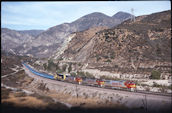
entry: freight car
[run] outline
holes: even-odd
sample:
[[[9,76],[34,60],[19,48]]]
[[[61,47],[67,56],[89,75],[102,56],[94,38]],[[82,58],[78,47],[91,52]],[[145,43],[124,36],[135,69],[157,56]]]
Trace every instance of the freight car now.
[[[33,74],[46,78],[50,79],[54,79],[55,78],[51,75],[43,73],[38,72],[33,69],[24,63],[23,64],[24,66],[30,70]]]

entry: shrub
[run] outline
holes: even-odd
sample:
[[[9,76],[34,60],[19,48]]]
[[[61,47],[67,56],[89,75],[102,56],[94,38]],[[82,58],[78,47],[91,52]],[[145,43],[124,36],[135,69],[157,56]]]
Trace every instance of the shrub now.
[[[61,57],[60,58],[56,59],[60,61],[64,59]]]
[[[69,74],[73,75],[71,76],[77,76],[77,73],[73,72]]]
[[[81,63],[79,63],[78,66],[81,66]]]
[[[56,70],[56,66],[53,61],[54,60],[49,59],[51,60],[48,60],[48,64],[47,69],[50,71],[55,71]]]
[[[56,65],[56,70],[60,70],[59,63],[54,64]]]
[[[77,75],[81,77],[85,77],[85,73],[81,71],[77,71]]]
[[[98,61],[102,58],[99,56],[95,58],[97,59],[96,60]]]
[[[45,63],[43,64],[44,70],[47,70],[47,64]]]
[[[110,57],[106,55],[105,54],[104,58],[107,59]]]
[[[160,77],[161,73],[159,71],[153,70],[151,73],[150,79],[160,79]]]
[[[91,73],[87,72],[85,74],[86,77],[91,78],[95,78]]]
[[[100,77],[100,79],[113,80],[121,80],[121,79],[108,76],[103,75],[103,76]]]
[[[60,73],[65,72],[60,69],[56,70],[57,73]]]
[[[87,72],[77,71],[77,76],[81,77],[94,78],[95,78],[91,73]]]
[[[155,82],[153,82],[153,87],[161,87],[161,85],[160,85]]]
[[[70,73],[72,70],[72,64],[69,64],[68,72]]]
[[[62,70],[63,72],[67,70],[66,69],[67,65],[65,63],[62,67]]]
[[[115,52],[113,50],[110,55],[110,58],[113,59],[115,58]]]
[[[104,62],[113,62],[109,59]]]
[[[150,91],[150,88],[148,87],[145,88],[146,91]]]
[[[165,86],[161,86],[159,90],[161,92],[166,93],[167,91]]]

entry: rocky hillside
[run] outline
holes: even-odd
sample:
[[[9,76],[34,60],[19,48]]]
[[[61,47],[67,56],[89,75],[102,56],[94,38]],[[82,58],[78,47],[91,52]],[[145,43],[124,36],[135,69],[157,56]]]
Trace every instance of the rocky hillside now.
[[[1,37],[1,47],[6,51],[14,53],[16,52],[14,52],[16,47],[18,47],[18,46],[23,44],[24,43],[28,42],[35,39],[35,37],[33,37],[28,34],[24,34],[24,33],[22,34],[17,31],[5,28],[1,28],[1,34],[2,32]]]
[[[60,53],[59,52],[61,47],[65,46],[67,41],[71,33],[81,31],[88,29],[92,27],[103,26],[111,27],[115,26],[119,24],[123,21],[119,18],[110,17],[102,13],[95,12],[84,16],[75,21],[71,23],[66,23],[55,26],[50,28],[43,32],[41,31],[37,31],[36,35],[33,31],[23,31],[17,32],[18,36],[23,39],[24,38],[28,39],[28,41],[23,40],[22,44],[21,41],[17,41],[18,43],[17,45],[15,41],[13,44],[13,36],[15,34],[11,34],[9,40],[7,40],[7,37],[9,37],[9,34],[6,38],[6,31],[5,33],[3,29],[1,33],[5,35],[1,35],[3,42],[2,44],[4,49],[6,50],[6,46],[7,47],[11,49],[12,47],[17,54],[34,56],[35,57],[40,57],[40,58],[44,57],[48,57],[54,54]],[[130,14],[127,14],[127,16],[125,15],[122,16],[126,16],[121,18],[126,18],[126,19],[130,18]],[[10,42],[12,46],[8,46],[8,43],[10,39],[12,42]],[[28,37],[24,36],[24,35],[28,35]],[[27,38],[29,37],[33,37],[31,38]]]
[[[66,58],[70,58],[71,60],[78,61],[95,63],[100,62],[104,62],[113,63],[113,64],[122,66],[129,67],[136,69],[137,67],[143,63],[146,65],[146,63],[151,62],[152,64],[160,62],[169,62],[170,64],[171,58],[171,9],[170,11],[166,11],[149,15],[137,17],[135,22],[128,20],[124,22],[116,27],[110,29],[106,29],[98,32],[94,36],[89,38],[90,40],[86,41],[81,43],[80,40],[83,40],[84,34],[87,33],[88,35],[88,31],[81,32],[76,35],[71,41],[69,45],[69,48],[65,51],[63,55],[64,59]]]
[[[93,50],[92,49],[94,45],[91,43],[90,42],[92,39],[96,34],[96,32],[106,29],[108,28],[106,27],[93,27],[95,28],[91,28],[87,30],[80,32],[76,32],[75,35],[69,43],[68,46],[64,52],[65,53],[61,56],[65,59],[67,60],[71,60],[84,61],[88,58],[86,57],[89,57],[89,52]],[[86,46],[88,46],[87,50],[84,50],[85,45]]]
[[[119,11],[121,12],[119,12],[112,16],[112,18],[119,19],[117,20],[123,21],[128,19],[132,17],[130,16],[135,16],[130,14],[129,14],[125,12]]]
[[[19,30],[21,31],[17,31],[22,34],[27,34],[32,36],[35,37],[37,36],[45,30]]]

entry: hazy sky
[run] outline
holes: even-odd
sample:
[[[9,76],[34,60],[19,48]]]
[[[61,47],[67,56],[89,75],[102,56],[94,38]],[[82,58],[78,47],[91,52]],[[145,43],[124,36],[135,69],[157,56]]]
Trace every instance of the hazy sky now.
[[[160,12],[166,10],[171,10],[171,4],[170,6],[171,1],[107,1],[101,2],[97,1],[91,2],[92,1],[88,2],[84,1],[86,2],[1,2],[1,27],[3,28],[7,28],[19,30],[41,29],[45,30],[56,25],[61,24],[67,22],[69,23],[87,14],[94,12],[101,12],[109,16],[113,16],[116,13],[120,11],[131,13],[131,8],[134,8],[134,15],[137,16],[149,14],[156,12]]]

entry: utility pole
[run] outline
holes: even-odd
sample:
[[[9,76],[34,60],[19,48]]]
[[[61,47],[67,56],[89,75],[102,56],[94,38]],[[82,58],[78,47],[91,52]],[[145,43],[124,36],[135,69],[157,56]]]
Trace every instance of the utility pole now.
[[[76,96],[78,99],[78,94],[77,87],[77,83],[76,85]]]
[[[147,111],[147,102],[146,93],[145,95],[145,99],[146,109],[146,113]]]
[[[132,16],[131,17],[131,22],[133,20],[135,22],[134,10],[135,9],[131,8],[131,12]]]
[[[146,94],[144,95],[145,97],[146,98],[142,100],[144,108],[146,112],[148,111],[147,106],[147,101]],[[144,100],[145,100],[145,101],[144,102]]]

